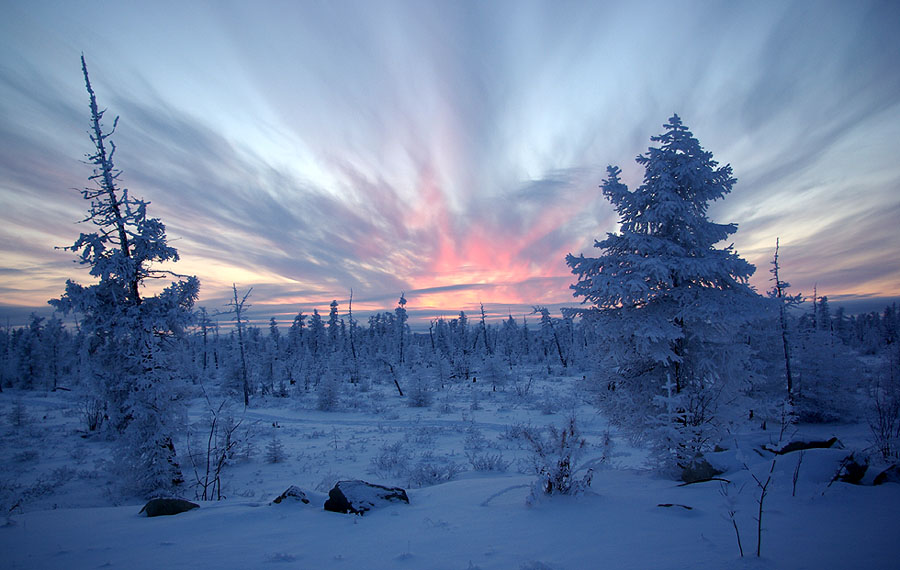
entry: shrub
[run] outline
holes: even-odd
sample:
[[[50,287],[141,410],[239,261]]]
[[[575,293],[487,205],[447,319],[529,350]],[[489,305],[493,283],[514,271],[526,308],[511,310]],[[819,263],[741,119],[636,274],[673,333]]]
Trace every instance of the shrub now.
[[[378,452],[371,460],[371,471],[378,476],[386,479],[393,478],[400,478],[408,469],[408,465],[411,459],[411,453],[406,449],[403,441],[398,441],[391,444],[386,443],[382,445]]]
[[[418,375],[411,380],[407,394],[408,398],[407,402],[410,407],[429,407],[432,402],[432,390],[428,379]]]
[[[22,400],[15,400],[8,414],[8,420],[12,426],[18,428],[25,427],[30,421],[30,417]]]
[[[103,401],[95,397],[86,397],[81,402],[79,406],[79,412],[81,417],[88,432],[98,431],[104,422],[106,412],[106,407]]]
[[[576,479],[575,474],[577,470],[576,463],[587,444],[577,427],[575,417],[571,416],[563,429],[559,429],[555,426],[550,426],[546,437],[538,437],[526,431],[524,436],[532,447],[534,470],[540,476],[534,487],[530,501],[536,500],[538,495],[575,495],[586,491],[590,485],[593,473],[590,468],[581,479]]]
[[[272,440],[267,444],[265,458],[268,463],[283,463],[287,458],[287,456],[283,445],[280,441],[276,434],[273,434]]]
[[[492,454],[488,453],[466,452],[466,456],[473,470],[481,472],[504,472],[508,470],[510,463],[504,459],[502,453]]]
[[[436,457],[430,452],[425,452],[419,458],[416,463],[409,472],[408,479],[409,486],[413,488],[431,486],[452,480],[462,469],[458,464],[443,457]]]

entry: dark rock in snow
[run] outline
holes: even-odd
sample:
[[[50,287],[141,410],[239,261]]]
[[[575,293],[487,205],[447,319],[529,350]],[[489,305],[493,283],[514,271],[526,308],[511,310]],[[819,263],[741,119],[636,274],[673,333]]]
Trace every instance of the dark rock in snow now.
[[[887,468],[876,476],[873,485],[880,485],[886,483],[900,483],[900,465],[895,464]]]
[[[788,477],[795,475],[801,489],[808,485],[816,486],[830,483],[837,480],[851,454],[844,450],[829,448],[812,448],[783,456],[779,456],[777,460],[778,464]]]
[[[295,502],[299,501],[305,504],[309,504],[310,502],[305,492],[298,487],[292,485],[280,495],[273,500],[271,504],[278,504],[284,501]]]
[[[183,499],[165,498],[157,498],[149,501],[141,510],[138,514],[146,512],[147,517],[165,516],[179,514],[199,507],[199,505]]]
[[[860,484],[868,468],[868,461],[864,459],[860,463],[855,454],[851,453],[842,463],[839,471],[836,476],[836,480],[852,484]]]
[[[812,449],[825,449],[835,447],[842,448],[843,446],[835,436],[827,440],[823,441],[811,440],[799,440],[793,441],[779,448],[769,445],[764,446],[765,450],[781,455],[797,451]]]
[[[680,479],[686,483],[691,483],[708,480],[718,475],[723,473],[723,471],[715,468],[704,457],[695,457],[688,465],[684,467]]]
[[[325,510],[335,512],[361,515],[371,509],[385,506],[390,503],[398,502],[409,503],[409,499],[405,490],[397,487],[388,487],[372,484],[360,480],[338,481],[329,492],[329,497],[324,506]]]
[[[661,503],[656,506],[660,507],[671,508],[675,507],[679,507],[686,510],[691,510],[694,508],[693,507],[681,504],[665,503]]]

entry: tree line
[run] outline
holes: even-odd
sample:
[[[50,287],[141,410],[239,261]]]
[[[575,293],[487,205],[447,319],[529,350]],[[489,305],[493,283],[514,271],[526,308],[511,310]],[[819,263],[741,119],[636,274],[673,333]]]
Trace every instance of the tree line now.
[[[249,407],[258,398],[313,394],[319,410],[338,409],[347,398],[364,398],[373,385],[384,384],[413,406],[430,406],[434,395],[464,382],[488,391],[518,389],[538,375],[577,383],[610,420],[649,443],[661,469],[679,469],[714,446],[736,421],[755,423],[868,419],[875,444],[885,458],[897,456],[900,439],[900,321],[895,304],[882,311],[850,316],[815,293],[808,309],[800,307],[803,296],[791,293],[775,248],[771,269],[773,286],[764,296],[747,284],[755,269],[730,246],[716,247],[737,230],[737,224],[719,224],[707,218],[708,204],[729,194],[736,181],[730,166],[719,166],[675,114],[637,162],[645,169],[643,183],[632,191],[620,179],[621,169],[611,165],[600,188],[620,216],[618,231],[595,243],[599,256],[569,255],[566,260],[574,275],[573,294],[583,302],[555,317],[544,307],[535,307],[532,317],[487,323],[484,313],[432,320],[427,333],[411,333],[404,294],[394,309],[374,314],[361,324],[352,313],[352,293],[346,312],[333,300],[327,315],[298,313],[286,330],[272,319],[267,329],[249,325],[252,291],[234,288],[228,306],[209,311],[195,306],[199,290],[198,278],[156,269],[160,263],[178,261],[178,252],[168,244],[164,223],[148,215],[148,203],[131,195],[121,184],[112,139],[118,120],[106,131],[83,57],[82,70],[90,103],[92,186],[81,192],[90,205],[85,222],[94,226],[68,247],[90,271],[94,284],[66,283],[64,295],[49,302],[78,324],[72,331],[58,318],[32,317],[28,326],[0,331],[0,387],[38,390],[77,389],[92,399],[93,429],[104,429],[117,443],[115,470],[133,479],[135,489],[147,494],[174,489],[183,482],[176,444],[184,431],[186,400],[199,387],[215,386]],[[162,278],[170,283],[156,295],[146,295],[145,284]],[[228,317],[233,325],[220,328],[218,319]]]

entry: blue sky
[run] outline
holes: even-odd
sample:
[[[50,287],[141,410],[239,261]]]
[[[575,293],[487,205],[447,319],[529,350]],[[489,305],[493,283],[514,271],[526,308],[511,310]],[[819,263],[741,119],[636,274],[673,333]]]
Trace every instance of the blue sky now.
[[[65,279],[90,280],[68,252],[53,249],[74,242],[87,207],[76,190],[87,184],[88,108],[78,58],[83,51],[101,104],[121,118],[115,139],[125,187],[151,202],[150,213],[162,219],[182,258],[177,270],[201,278],[203,305],[220,308],[231,284],[254,289],[251,301],[258,316],[284,318],[347,298],[352,287],[357,310],[390,309],[404,290],[412,312],[453,316],[459,309],[521,314],[534,304],[573,304],[565,253],[591,252],[593,241],[616,229],[616,215],[598,190],[607,164],[618,164],[633,188],[643,175],[633,160],[676,112],[720,163],[731,163],[739,182],[731,195],[711,208],[714,221],[739,223],[734,247],[758,268],[753,284],[764,290],[776,237],[780,237],[784,276],[799,292],[824,294],[835,300],[900,297],[900,164],[896,155],[900,135],[900,5],[895,2],[287,2],[75,2],[3,2],[0,42],[0,315],[14,320],[62,293]]]

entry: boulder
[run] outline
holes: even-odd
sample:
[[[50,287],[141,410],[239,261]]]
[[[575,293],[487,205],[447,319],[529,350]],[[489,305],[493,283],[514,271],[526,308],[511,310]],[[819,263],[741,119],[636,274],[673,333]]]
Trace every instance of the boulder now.
[[[864,459],[860,461],[855,454],[851,453],[842,463],[839,471],[836,476],[837,480],[848,483],[857,485],[861,483],[868,469],[868,461]]]
[[[768,451],[781,455],[797,451],[812,449],[826,449],[834,447],[843,448],[843,446],[840,442],[837,437],[833,437],[827,440],[795,440],[781,446],[766,445],[763,448]]]
[[[698,456],[682,469],[681,480],[687,483],[692,483],[709,480],[724,472],[716,468],[707,460],[701,456]]]
[[[816,487],[838,480],[850,458],[850,453],[845,450],[830,448],[812,448],[777,458],[778,465],[788,478],[792,478],[795,473],[801,489],[807,486]]]
[[[301,502],[308,505],[310,502],[305,492],[298,487],[292,485],[281,494],[273,500],[271,504],[279,504],[284,501],[287,502]]]
[[[329,497],[324,506],[325,511],[361,515],[374,508],[379,508],[392,503],[410,503],[405,489],[395,487],[387,487],[373,484],[359,480],[338,481],[329,492]]]
[[[146,517],[167,516],[182,513],[199,507],[199,505],[183,499],[169,498],[157,498],[149,501],[139,512],[139,514],[146,512]]]
[[[886,483],[900,483],[900,465],[895,464],[884,470],[875,477],[873,484],[876,485],[880,485]]]

